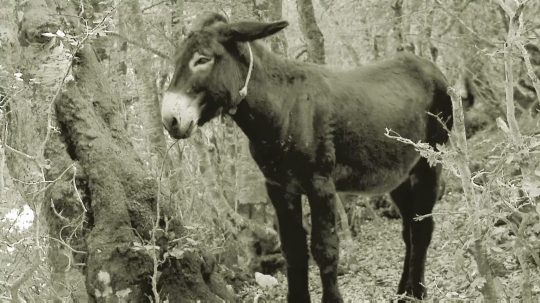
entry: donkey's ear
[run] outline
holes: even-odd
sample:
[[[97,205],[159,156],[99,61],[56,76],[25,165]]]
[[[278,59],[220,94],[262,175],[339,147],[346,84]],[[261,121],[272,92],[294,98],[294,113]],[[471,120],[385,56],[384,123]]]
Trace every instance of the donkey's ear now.
[[[276,33],[289,25],[288,21],[279,21],[275,22],[268,23],[258,22],[240,22],[228,24],[223,24],[220,33],[221,39],[223,42],[230,41],[244,42],[251,41],[258,39],[264,38],[271,35]]]
[[[226,17],[220,14],[212,12],[203,12],[196,17],[191,28],[191,31],[198,31],[203,29],[209,27],[213,26],[217,24],[225,24],[228,22]]]

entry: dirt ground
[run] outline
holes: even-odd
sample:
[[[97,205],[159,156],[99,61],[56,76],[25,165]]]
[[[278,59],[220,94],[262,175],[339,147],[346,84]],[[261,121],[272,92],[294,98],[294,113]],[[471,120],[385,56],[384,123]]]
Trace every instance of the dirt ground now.
[[[344,272],[339,278],[340,289],[346,302],[362,302],[385,301],[396,299],[395,291],[401,274],[404,245],[401,239],[401,220],[379,218],[375,220],[363,222],[359,233],[352,243],[341,245],[340,264]],[[483,282],[478,276],[474,263],[464,247],[465,242],[470,232],[464,223],[468,216],[459,213],[460,207],[460,194],[447,193],[446,197],[434,209],[436,225],[434,235],[428,254],[426,269],[426,282],[430,300],[472,301],[482,298],[479,289]],[[519,265],[510,250],[493,249],[489,255],[499,286],[508,299],[519,301],[521,282]],[[277,285],[271,288],[264,288],[254,283],[241,292],[242,300],[248,302],[274,302],[285,301],[287,289],[285,276],[280,273],[274,276],[278,281]],[[317,267],[311,261],[310,270],[310,290],[313,302],[320,302],[321,288]],[[539,266],[530,265],[534,297],[540,301],[540,275]],[[503,241],[512,241],[512,235],[502,236]]]

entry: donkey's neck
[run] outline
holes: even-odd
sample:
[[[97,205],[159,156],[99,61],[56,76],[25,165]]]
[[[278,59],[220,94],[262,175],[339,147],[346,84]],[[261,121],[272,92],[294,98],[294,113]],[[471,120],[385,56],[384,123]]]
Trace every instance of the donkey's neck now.
[[[306,79],[317,74],[313,71],[322,69],[317,66],[284,59],[268,51],[256,42],[252,44],[254,64],[251,80],[249,81],[247,97],[240,103],[233,118],[238,125],[252,142],[268,142],[282,139],[288,132],[287,127],[291,109],[296,101],[301,100],[302,91],[306,90]]]

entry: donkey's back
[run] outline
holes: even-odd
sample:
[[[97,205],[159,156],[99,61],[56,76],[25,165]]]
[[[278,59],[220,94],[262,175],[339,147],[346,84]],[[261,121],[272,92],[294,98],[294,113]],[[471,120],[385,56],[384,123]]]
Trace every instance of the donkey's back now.
[[[370,194],[379,194],[391,191],[405,180],[421,156],[413,148],[388,137],[384,134],[389,130],[415,142],[422,141],[433,145],[445,143],[448,137],[445,127],[450,128],[452,121],[451,101],[446,92],[446,79],[437,67],[429,61],[410,54],[402,54],[392,59],[346,71],[329,74],[326,78],[328,85],[328,94],[334,96],[323,100],[319,106],[322,112],[327,112],[332,114],[333,142],[335,147],[336,165],[334,176],[338,190],[349,191],[357,191]],[[439,123],[433,115],[437,115],[446,125]]]

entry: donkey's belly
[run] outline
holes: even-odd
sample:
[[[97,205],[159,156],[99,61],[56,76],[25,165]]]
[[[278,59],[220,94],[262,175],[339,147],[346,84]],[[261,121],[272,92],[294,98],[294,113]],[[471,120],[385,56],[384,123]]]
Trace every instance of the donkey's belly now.
[[[355,192],[366,195],[381,195],[390,192],[396,188],[408,178],[411,170],[417,162],[419,158],[418,156],[415,160],[392,167],[378,167],[377,169],[368,171],[347,165],[341,164],[337,164],[334,171],[334,178],[336,185],[336,190],[344,192]]]

